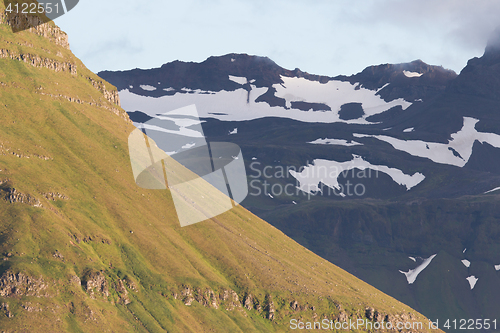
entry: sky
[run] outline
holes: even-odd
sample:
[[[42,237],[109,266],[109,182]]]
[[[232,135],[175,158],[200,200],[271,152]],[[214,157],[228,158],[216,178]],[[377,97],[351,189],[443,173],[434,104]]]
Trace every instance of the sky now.
[[[432,65],[438,65],[460,72],[470,58],[481,56],[491,33],[500,23],[500,0],[232,0],[184,0],[180,1],[160,0],[81,0],[75,8],[54,22],[68,33],[72,51],[94,72],[105,70],[124,70],[136,68],[154,68],[175,60],[200,62],[209,57],[231,53],[244,53],[269,57],[282,67],[289,69],[299,68],[310,73],[330,76],[354,74],[371,65],[408,62],[418,59]]]

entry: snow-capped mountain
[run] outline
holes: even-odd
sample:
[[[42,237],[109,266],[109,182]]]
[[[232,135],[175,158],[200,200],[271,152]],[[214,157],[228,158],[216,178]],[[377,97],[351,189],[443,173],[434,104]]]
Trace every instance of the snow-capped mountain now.
[[[197,135],[188,120],[168,119],[168,112],[194,103],[202,119],[203,134],[210,141],[235,142],[241,147],[247,170],[250,194],[242,204],[318,254],[434,319],[479,318],[494,319],[500,311],[500,232],[498,228],[500,175],[500,49],[493,37],[482,57],[472,59],[459,75],[441,67],[428,65],[419,60],[404,64],[372,66],[355,75],[330,77],[283,69],[268,58],[238,54],[212,57],[201,63],[172,62],[156,69],[98,73],[101,77],[117,86],[123,106],[137,126],[155,120],[179,135]],[[175,152],[183,147],[171,147]]]
[[[350,77],[340,76],[333,78],[308,74],[297,69],[290,71],[282,68],[267,58],[237,54],[231,54],[220,57],[212,57],[201,63],[184,63],[177,61],[152,70],[135,70],[124,72],[103,72],[99,74],[113,81],[121,92],[121,99],[128,108],[137,110],[150,115],[155,115],[160,110],[168,111],[186,103],[196,103],[201,116],[227,121],[251,120],[266,117],[279,117],[308,122],[335,123],[340,122],[362,124],[374,123],[366,119],[393,108],[405,110],[414,102],[421,102],[423,97],[428,98],[443,90],[448,82],[456,77],[455,73],[436,66],[430,66],[418,60],[408,64],[373,66],[358,74]],[[299,111],[313,111],[305,113]]]

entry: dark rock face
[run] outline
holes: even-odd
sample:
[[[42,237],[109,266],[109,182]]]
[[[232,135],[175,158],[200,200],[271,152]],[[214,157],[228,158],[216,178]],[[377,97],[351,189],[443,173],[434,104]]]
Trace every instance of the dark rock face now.
[[[500,172],[499,168],[500,162],[500,149],[494,147],[487,143],[482,143],[475,141],[473,149],[473,153],[471,157],[468,161],[464,168],[480,171],[499,174]]]
[[[382,113],[373,115],[371,116],[366,118],[367,121],[372,122],[384,122],[400,117],[403,113],[404,112],[401,106],[396,106]]]
[[[260,96],[254,101],[257,102],[264,102],[268,103],[271,107],[275,106],[279,106],[285,108],[286,108],[286,100],[275,96],[276,90],[274,87],[269,87],[267,92]]]
[[[144,123],[152,119],[153,118],[144,113],[139,111],[135,111],[133,112],[128,112],[128,115],[131,121],[133,122]]]
[[[321,103],[314,103],[302,102],[298,101],[300,102],[291,102],[292,109],[293,108],[299,109],[303,111],[331,111],[331,109],[328,105]]]
[[[340,109],[339,115],[340,119],[345,120],[351,120],[360,118],[365,114],[361,103],[349,103],[341,106],[341,111]]]

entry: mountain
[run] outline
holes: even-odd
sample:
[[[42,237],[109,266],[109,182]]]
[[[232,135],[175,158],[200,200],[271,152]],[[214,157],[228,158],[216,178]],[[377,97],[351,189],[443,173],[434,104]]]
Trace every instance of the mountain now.
[[[500,174],[499,72],[500,54],[498,31],[491,39],[482,58],[472,58],[460,74],[417,60],[409,63],[372,66],[355,75],[330,77],[283,69],[267,58],[240,54],[212,57],[201,63],[172,62],[156,69],[102,72],[98,75],[117,86],[123,106],[137,127],[183,106],[194,104],[203,118],[203,131],[208,140],[233,142],[241,147],[247,170],[250,193],[242,205],[312,251],[440,323],[455,319],[476,318],[494,320],[500,311],[500,234],[498,230]],[[446,331],[461,331],[448,326]]]
[[[34,27],[18,26],[19,21],[29,25],[30,20],[22,16],[13,20],[3,15],[5,7],[0,4],[0,235],[0,328],[2,332],[282,332],[292,331],[293,318],[304,323],[329,319],[338,323],[366,319],[370,324],[423,322],[426,326],[415,331],[428,332],[427,319],[409,307],[384,294],[301,246],[278,230],[240,206],[207,221],[186,227],[180,227],[169,190],[143,190],[135,184],[128,151],[128,136],[135,128],[122,107],[115,87],[91,72],[70,52],[67,35],[51,22]]]

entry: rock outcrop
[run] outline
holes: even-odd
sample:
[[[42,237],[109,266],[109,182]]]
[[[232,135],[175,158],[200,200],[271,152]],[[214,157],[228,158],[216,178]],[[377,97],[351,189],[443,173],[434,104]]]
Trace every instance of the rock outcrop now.
[[[1,303],[0,306],[0,311],[4,312],[4,313],[8,318],[12,318],[13,316],[9,309],[9,304],[7,303]]]
[[[13,12],[6,15],[4,13],[0,13],[0,23],[6,24],[10,26],[14,32],[17,32],[29,29],[30,32],[48,39],[52,42],[69,50],[70,48],[67,34],[64,32],[52,22],[49,21],[46,17],[44,18],[38,16]]]
[[[22,61],[31,65],[38,68],[47,68],[52,70],[56,72],[68,72],[72,75],[77,75],[77,68],[75,64],[68,62],[63,62],[56,60],[39,56],[39,55],[28,53],[19,53],[13,50],[7,49],[0,49],[0,58],[9,58],[15,60]]]
[[[219,304],[216,296],[213,290],[209,289],[203,290],[199,288],[196,291],[196,293],[195,300],[202,305],[206,307],[214,308],[215,309],[219,309]]]
[[[6,271],[0,278],[0,297],[17,297],[24,296],[45,297],[49,297],[48,290],[48,285],[42,277],[38,278],[32,277],[22,273],[14,273],[10,271]]]
[[[372,307],[366,307],[364,314],[357,312],[351,313],[333,301],[336,310],[332,313],[315,313],[317,307],[309,304],[301,306],[297,300],[283,299],[278,296],[269,294],[264,295],[262,301],[263,306],[261,307],[258,298],[249,293],[240,298],[234,290],[223,288],[217,292],[209,288],[194,288],[188,285],[180,285],[178,291],[172,293],[173,298],[180,301],[189,306],[196,302],[205,307],[215,309],[223,308],[227,311],[233,311],[237,309],[241,311],[255,311],[261,316],[271,321],[275,321],[282,316],[292,313],[306,320],[318,321],[322,318],[331,320],[335,322],[347,322],[351,320],[366,319],[374,325],[384,323],[386,328],[389,322],[394,327],[401,323],[415,323],[419,318],[411,313],[387,314],[381,313]],[[9,271],[0,276],[0,297],[9,297],[17,300],[20,296],[43,297],[50,297],[48,290],[49,286],[42,277],[38,278],[31,277],[22,273],[14,273]],[[98,295],[105,298],[112,297],[108,287],[108,276],[102,271],[92,269],[87,271],[81,279],[76,275],[70,275],[69,280],[70,284],[77,288],[83,287],[90,299],[97,299]],[[130,291],[138,292],[137,285],[127,277],[123,279],[117,279],[112,285],[118,296],[115,302],[126,305],[131,304]],[[27,312],[36,312],[45,311],[42,305],[32,301],[24,301],[18,304]],[[0,311],[10,318],[14,316],[9,308],[9,304],[5,302],[0,304]]]
[[[121,303],[126,305],[131,303],[131,301],[128,295],[128,292],[125,286],[125,285],[121,279],[117,279],[119,280],[115,283],[115,289],[118,293],[120,298],[119,301]]]
[[[91,298],[95,299],[96,295],[100,295],[104,297],[109,297],[109,292],[108,283],[105,274],[101,271],[89,270],[84,276],[82,280],[83,285],[85,289]]]
[[[117,90],[108,90],[104,82],[100,80],[101,81],[97,81],[90,77],[87,77],[87,80],[92,84],[94,88],[101,92],[108,101],[113,104],[120,106],[120,101],[119,96]]]
[[[266,305],[265,309],[267,313],[266,317],[270,320],[274,320],[276,310],[275,305],[271,296],[272,295],[267,295],[266,298]]]
[[[23,303],[22,306],[23,309],[29,312],[41,312],[42,310],[42,308],[40,304],[35,304],[31,302],[25,302],[27,303]]]
[[[43,196],[48,200],[54,201],[59,200],[70,200],[68,199],[70,198],[65,195],[58,192],[49,192],[47,193],[42,193]]]
[[[227,312],[233,310],[238,307],[241,307],[241,303],[240,303],[238,295],[235,291],[228,289],[224,289],[220,292],[219,297],[222,302],[225,302]]]
[[[247,309],[247,310],[251,310],[256,308],[255,306],[254,299],[252,295],[253,294],[249,294],[244,297],[243,307]]]
[[[14,188],[6,188],[1,190],[1,191],[6,193],[5,198],[9,203],[20,203],[29,205],[35,207],[40,208],[44,207],[43,206],[39,200],[33,196],[29,194],[25,194],[20,192]]]
[[[6,155],[10,154],[15,156],[19,158],[28,158],[26,159],[33,158],[38,158],[44,160],[53,160],[53,158],[47,156],[34,153],[22,152],[18,149],[15,149],[11,147],[7,147],[3,142],[0,142],[0,155]]]

